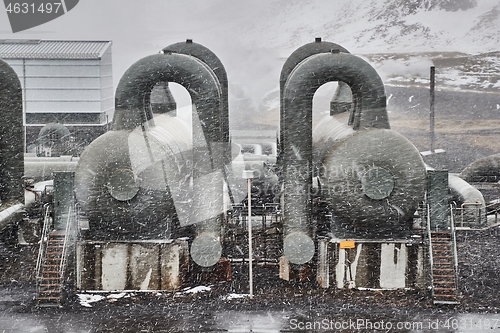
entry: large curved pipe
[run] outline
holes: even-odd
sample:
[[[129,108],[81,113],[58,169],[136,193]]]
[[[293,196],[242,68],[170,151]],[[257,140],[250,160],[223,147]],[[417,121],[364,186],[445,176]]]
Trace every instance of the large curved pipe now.
[[[283,124],[283,109],[284,105],[283,101],[285,84],[293,70],[303,61],[314,54],[337,52],[348,53],[350,52],[343,47],[335,43],[322,41],[322,39],[318,37],[315,41],[304,45],[295,50],[286,60],[282,68],[280,75],[280,124]],[[280,134],[280,153],[281,157],[279,159],[281,160],[283,149],[282,143],[283,139]]]
[[[311,205],[312,169],[312,102],[315,91],[322,85],[331,81],[342,81],[348,84],[357,100],[358,111],[353,125],[353,129],[377,128],[390,129],[386,107],[386,99],[384,85],[378,74],[367,62],[351,54],[337,53],[321,53],[309,57],[300,63],[290,74],[284,88],[283,104],[283,117],[281,125],[281,132],[283,152],[284,210],[284,247],[285,255],[291,263],[301,264],[310,260],[314,253],[314,243],[310,236]]]
[[[196,177],[209,176],[211,172],[218,173],[223,166],[221,156],[216,154],[216,149],[226,144],[227,133],[223,130],[220,119],[227,117],[220,105],[221,94],[219,82],[212,70],[201,61],[188,55],[173,53],[166,53],[146,57],[138,61],[129,68],[121,79],[117,88],[115,99],[115,115],[112,126],[113,132],[124,131],[130,131],[142,126],[153,118],[145,107],[144,102],[145,97],[157,82],[174,82],[180,84],[188,90],[198,115],[209,154],[196,154],[193,173]],[[221,215],[196,224],[197,235],[191,247],[191,256],[196,263],[206,267],[211,266],[219,260],[222,251],[221,240]],[[203,195],[213,195],[209,191]]]
[[[498,182],[500,179],[500,154],[496,154],[474,161],[469,165],[460,173],[460,177],[469,182]]]
[[[224,142],[229,142],[229,119],[228,115],[229,113],[228,108],[228,84],[227,73],[221,61],[216,54],[206,47],[198,43],[194,43],[191,39],[187,39],[186,41],[172,44],[162,49],[163,53],[178,53],[192,56],[204,62],[215,74],[221,86],[221,104],[222,110],[221,114],[220,125],[224,136]]]
[[[480,223],[486,222],[486,204],[483,196],[481,192],[476,188],[463,179],[458,176],[453,174],[449,174],[448,179],[450,193],[454,196],[463,204],[472,204],[477,205],[480,209]]]
[[[24,203],[24,190],[22,178],[24,173],[24,131],[23,120],[22,89],[20,81],[16,73],[7,63],[0,59],[0,113],[2,117],[0,124],[0,201],[5,204],[10,201],[16,201],[19,203]]]
[[[221,111],[220,124],[222,130],[224,142],[229,142],[229,113],[228,90],[228,84],[227,73],[223,64],[216,54],[206,47],[198,43],[194,43],[192,39],[188,39],[184,42],[180,42],[172,44],[162,49],[162,53],[176,53],[190,55],[204,62],[215,74],[221,86],[221,101],[220,101],[222,109]],[[223,163],[227,165],[231,164],[231,148],[228,144],[221,148],[223,149]],[[228,185],[229,198],[234,204],[234,197],[230,188]],[[224,176],[227,183],[228,180],[228,176],[223,167]]]
[[[211,70],[202,62],[193,57],[181,54],[168,53],[148,56],[134,63],[123,75],[116,90],[115,101],[115,112],[111,130],[132,130],[151,120],[152,116],[144,107],[144,98],[152,89],[156,83],[165,81],[178,83],[187,89],[193,102],[196,106],[198,115],[202,124],[203,131],[208,142],[224,142],[224,134],[220,122],[222,111],[219,104],[220,96],[219,84]]]

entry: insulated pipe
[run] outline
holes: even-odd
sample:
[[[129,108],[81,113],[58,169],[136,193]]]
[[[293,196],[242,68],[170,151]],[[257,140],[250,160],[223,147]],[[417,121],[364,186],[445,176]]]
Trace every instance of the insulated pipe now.
[[[170,54],[166,53],[148,56],[134,63],[123,75],[117,87],[115,99],[115,112],[111,130],[132,130],[151,120],[153,115],[144,109],[144,98],[153,88],[156,83],[165,81],[178,83],[187,89],[197,110],[207,142],[223,142],[224,134],[220,125],[223,112],[219,105],[220,95],[219,84],[211,70],[202,62],[191,56],[180,54]]]
[[[216,54],[206,47],[198,43],[194,43],[191,39],[187,39],[185,42],[181,42],[169,45],[162,50],[165,53],[176,53],[189,55],[198,59],[205,63],[215,74],[221,86],[221,103],[222,109],[220,121],[221,130],[222,130],[224,138],[223,142],[229,142],[228,95],[228,84],[227,73],[221,61]]]
[[[449,174],[448,179],[449,188],[453,196],[457,196],[461,203],[473,203],[477,204],[480,208],[480,212],[481,214],[480,218],[481,222],[486,221],[486,215],[485,217],[486,209],[486,204],[483,196],[481,192],[476,188],[458,176],[457,175]]]
[[[311,56],[316,54],[336,52],[341,53],[350,53],[345,48],[335,43],[322,41],[322,39],[318,37],[315,41],[304,45],[300,47],[291,54],[284,63],[280,76],[280,124],[283,125],[283,109],[284,105],[283,101],[285,84],[291,73],[302,61]],[[282,143],[280,145],[280,155],[282,155],[283,149]],[[284,142],[280,134],[280,143]]]
[[[185,87],[189,92],[200,121],[207,147],[211,152],[208,156],[195,154],[194,168],[194,176],[208,178],[210,174],[219,172],[223,168],[222,157],[215,155],[216,144],[226,145],[228,136],[224,130],[221,119],[227,119],[227,113],[220,108],[221,92],[219,82],[211,69],[201,61],[187,54],[167,53],[154,55],[143,58],[131,66],[122,77],[117,88],[115,100],[115,115],[112,126],[113,131],[132,130],[145,124],[152,119],[152,115],[144,108],[144,98],[149,93],[156,83],[164,81],[177,83]],[[221,215],[196,224],[197,235],[191,246],[191,256],[196,263],[205,267],[211,266],[219,260],[222,251],[221,240]],[[202,193],[207,196],[213,193]]]
[[[186,39],[186,41],[172,44],[166,47],[161,51],[164,53],[176,53],[190,55],[204,62],[215,74],[221,86],[221,101],[220,101],[222,109],[220,121],[220,124],[223,135],[223,142],[229,142],[229,127],[228,84],[227,73],[223,64],[216,54],[206,47],[198,43],[194,43],[192,39]],[[231,153],[231,146],[227,145],[221,147],[223,150],[223,164],[228,165],[232,162]],[[228,188],[229,196],[232,203],[236,202],[229,186]],[[227,183],[228,176],[223,167],[224,177]]]
[[[289,76],[284,88],[283,105],[283,116],[280,129],[282,138],[283,156],[284,204],[284,252],[289,261],[296,264],[302,264],[308,262],[314,254],[314,243],[310,235],[311,215],[312,161],[312,102],[315,91],[322,85],[331,81],[343,81],[349,85],[354,96],[358,97],[357,105],[358,111],[353,125],[353,129],[379,128],[386,129],[390,128],[388,119],[384,86],[378,74],[367,62],[351,54],[335,53],[321,53],[309,57],[296,66]]]
[[[116,96],[115,118],[113,122],[113,130],[130,129],[140,126],[144,123],[141,113],[144,108],[143,96],[150,91],[156,83],[163,81],[178,83],[187,89],[195,106],[209,150],[216,144],[225,143],[228,137],[223,128],[221,119],[227,118],[227,113],[223,111],[220,105],[221,94],[219,82],[212,70],[202,62],[193,57],[188,55],[167,52],[163,54],[154,55],[141,59],[129,68],[120,81],[117,89]],[[214,265],[219,259],[222,251],[221,240],[221,215],[199,223],[196,225],[197,235],[192,244],[190,252],[194,261],[201,266],[208,267]],[[223,169],[222,158],[215,156],[213,150],[209,157],[209,161],[202,161],[206,156],[200,156],[198,161],[193,163],[197,169],[194,175],[199,177]],[[146,120],[150,120],[150,116],[146,115]]]
[[[468,182],[498,182],[500,179],[500,154],[495,154],[475,161],[469,165],[461,172],[459,176]]]
[[[7,63],[0,59],[0,113],[2,117],[0,124],[0,202],[5,203],[12,201],[16,201],[19,203],[24,203],[24,190],[22,178],[24,173],[24,133],[23,118],[22,89],[20,81],[16,73]]]

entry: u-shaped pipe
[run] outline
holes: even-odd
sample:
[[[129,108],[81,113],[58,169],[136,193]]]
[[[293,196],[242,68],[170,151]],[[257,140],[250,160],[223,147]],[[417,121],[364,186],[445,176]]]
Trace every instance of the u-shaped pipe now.
[[[221,113],[220,124],[224,136],[224,142],[229,142],[228,95],[228,84],[227,73],[224,66],[221,61],[215,53],[206,47],[198,43],[194,43],[191,39],[187,39],[186,41],[172,44],[162,49],[163,53],[178,53],[192,56],[204,62],[215,74],[221,86],[221,105],[222,109]]]
[[[285,84],[293,70],[303,61],[314,54],[337,52],[348,53],[350,52],[343,47],[335,43],[322,41],[322,39],[318,37],[315,41],[304,45],[295,50],[286,60],[282,68],[280,75],[280,124],[283,124],[283,111],[284,105],[283,101]],[[280,156],[282,157],[283,148],[281,144],[280,145]],[[284,140],[280,133],[280,144]]]
[[[149,56],[137,62],[124,74],[117,88],[115,118],[112,129],[120,129],[122,124],[127,128],[140,126],[143,120],[149,120],[140,117],[141,109],[143,110],[143,97],[158,82],[164,81],[178,83],[187,89],[196,108],[197,112],[210,153],[211,171],[223,170],[223,159],[214,149],[221,148],[229,137],[221,124],[221,119],[228,118],[220,104],[221,96],[220,84],[212,70],[202,62],[191,56],[167,52],[167,53]],[[201,222],[196,225],[197,235],[192,244],[190,252],[194,261],[201,266],[208,267],[214,265],[219,259],[222,253],[221,236],[221,216]],[[203,170],[198,176],[206,175],[207,170]],[[202,164],[195,161],[194,165]],[[218,148],[216,144],[222,144]]]
[[[308,262],[314,254],[315,249],[310,230],[311,222],[312,154],[312,102],[315,91],[322,85],[331,81],[341,81],[348,84],[357,100],[357,108],[359,109],[354,120],[353,129],[375,128],[390,129],[386,107],[386,99],[384,86],[377,72],[365,61],[350,54],[336,52],[315,54],[305,59],[291,71],[284,87],[281,132],[283,152],[284,212],[284,252],[289,261],[296,264],[302,264]]]
[[[157,82],[175,82],[186,88],[190,95],[201,126],[206,147],[192,147],[193,168],[190,172],[198,189],[202,189],[204,183],[196,183],[196,179],[219,178],[210,176],[219,172],[223,166],[221,147],[226,146],[224,141],[227,136],[220,124],[220,119],[226,117],[220,105],[221,95],[220,85],[213,71],[203,62],[189,55],[173,53],[165,53],[146,57],[136,62],[125,72],[118,85],[115,97],[115,114],[111,131],[103,135],[109,137],[109,141],[101,137],[89,146],[81,157],[76,176],[76,184],[80,183],[78,179],[96,179],[88,169],[109,173],[109,178],[122,184],[125,178],[129,180],[126,185],[131,184],[135,186],[133,194],[138,193],[144,195],[135,184],[136,175],[131,175],[132,164],[129,148],[117,146],[127,144],[127,138],[137,128],[148,127],[147,123],[152,124],[151,110],[145,105],[147,96]],[[219,260],[222,251],[221,240],[221,229],[222,211],[215,214],[197,214],[207,217],[196,222],[196,236],[191,247],[191,255],[194,261],[202,266],[211,266]],[[185,178],[189,174],[169,176],[167,170],[172,170],[185,158],[180,156],[166,157],[165,164],[159,168],[164,170],[165,178],[172,177],[185,184]],[[99,189],[104,185],[95,183],[96,189],[80,189],[77,193],[84,203],[91,193],[98,193],[90,196],[94,201],[91,205],[98,204]],[[160,137],[171,138],[164,142],[173,146],[162,148],[157,153],[166,154],[161,151],[178,150],[174,134],[165,133]],[[125,200],[136,201],[137,197],[131,195],[120,202],[116,201],[116,211],[129,209]],[[141,210],[145,209],[144,205],[153,209],[162,204],[150,198],[145,198]],[[97,162],[93,155],[104,156],[101,169],[94,167]],[[161,134],[162,129],[155,130],[156,126],[152,126],[150,131],[153,137]],[[158,158],[154,150],[149,154],[156,164]],[[213,196],[212,192],[208,190],[200,194]],[[169,124],[169,130],[175,130],[175,125]],[[168,195],[175,196],[173,192],[167,189]],[[106,194],[107,201],[112,199]],[[116,163],[120,164],[118,172]],[[220,190],[222,198],[222,181]],[[111,153],[105,153],[107,148]],[[183,156],[191,155],[185,152]],[[103,179],[104,184],[109,180]],[[184,212],[186,216],[194,216],[188,214]],[[110,171],[110,166],[115,169]]]
[[[162,49],[162,53],[178,53],[192,56],[204,62],[215,74],[220,84],[221,90],[221,107],[220,124],[223,135],[223,142],[229,142],[229,119],[228,84],[227,73],[223,64],[217,55],[208,48],[198,43],[194,43],[192,39],[188,39],[184,42],[180,42],[172,44]],[[229,145],[225,145],[223,148],[223,163],[227,165],[231,162],[231,150]],[[230,200],[234,203],[234,198],[230,187],[228,185],[228,192]],[[225,181],[228,182],[228,177],[224,167],[223,169]]]
[[[0,113],[2,117],[0,124],[0,200],[4,205],[10,201],[24,203],[24,191],[22,179],[24,172],[24,134],[23,119],[22,90],[20,81],[16,73],[7,63],[0,59]]]

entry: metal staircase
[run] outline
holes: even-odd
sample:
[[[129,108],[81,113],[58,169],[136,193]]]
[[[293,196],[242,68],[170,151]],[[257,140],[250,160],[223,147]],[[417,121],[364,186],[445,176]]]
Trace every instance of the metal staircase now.
[[[429,251],[431,271],[432,293],[432,299],[434,304],[459,304],[458,299],[458,290],[457,286],[458,276],[458,265],[454,223],[452,215],[450,226],[450,230],[442,231],[432,231],[428,222],[428,228]]]
[[[65,234],[52,232],[49,235],[47,243],[44,262],[42,266],[39,284],[37,302],[38,306],[61,306],[62,278],[62,273],[64,253]]]
[[[68,214],[68,220],[66,226],[66,230],[62,232],[49,231],[52,227],[52,219],[50,215],[51,209],[49,204],[45,208],[45,215],[42,236],[39,250],[36,270],[37,284],[37,293],[36,298],[37,302],[37,306],[42,307],[61,306],[63,282],[64,278],[68,248],[71,232],[71,217],[72,219],[71,208]]]

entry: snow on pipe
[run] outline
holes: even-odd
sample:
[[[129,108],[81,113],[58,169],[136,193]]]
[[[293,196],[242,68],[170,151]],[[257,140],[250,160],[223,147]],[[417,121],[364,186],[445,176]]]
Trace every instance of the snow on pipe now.
[[[333,51],[336,53],[322,53],[313,55],[304,60],[291,71],[285,84],[282,102],[283,106],[280,133],[282,139],[284,196],[284,252],[289,261],[296,264],[302,264],[308,262],[314,254],[314,243],[310,235],[311,215],[312,162],[312,102],[315,91],[322,85],[331,81],[341,81],[348,84],[357,100],[357,110],[353,125],[354,129],[376,128],[389,129],[389,124],[386,107],[386,99],[384,86],[377,72],[365,61],[353,55]]]
[[[16,73],[7,63],[0,59],[0,114],[3,116],[0,125],[0,200],[4,205],[10,201],[24,202],[24,190],[22,178],[24,173],[24,132],[23,121],[22,88],[19,79]]]
[[[480,207],[481,221],[486,221],[486,204],[483,196],[481,192],[476,188],[463,179],[458,176],[453,174],[449,174],[448,179],[449,188],[452,194],[452,195],[456,196],[461,203],[471,203],[476,204]]]
[[[95,154],[89,153],[89,159],[82,155],[76,175],[88,178],[93,176],[85,170],[95,163],[91,155],[100,154],[106,156],[111,154],[102,154],[111,141],[111,145],[121,146],[120,141],[127,141],[128,134],[122,132],[131,132],[139,128],[146,127],[152,124],[152,115],[149,108],[145,107],[145,98],[157,82],[175,82],[185,87],[191,96],[202,131],[200,142],[205,142],[204,151],[208,150],[208,154],[195,151],[184,155],[194,155],[192,174],[200,179],[215,178],[211,174],[218,174],[223,166],[221,154],[227,135],[222,128],[220,119],[227,117],[220,105],[221,93],[220,85],[214,73],[205,63],[189,55],[166,52],[144,58],[132,65],[122,77],[117,88],[115,100],[115,115],[112,125],[112,131],[107,133],[111,140],[95,140],[101,142],[91,144],[88,148],[96,150]],[[196,226],[197,235],[191,247],[191,255],[196,263],[202,266],[211,266],[219,260],[221,253],[221,210],[217,216],[201,221]],[[120,160],[122,170],[133,170],[130,154],[142,153],[129,151],[127,147],[119,148],[112,149],[122,151],[111,155]],[[205,189],[202,195],[213,197],[215,192]],[[148,204],[152,207],[159,204],[150,200]],[[167,161],[167,169],[173,162],[174,158]],[[115,163],[110,160],[103,164],[108,165]],[[134,185],[136,180],[135,175],[130,183]],[[85,202],[86,198],[85,193],[80,195]],[[199,187],[203,192],[203,179]],[[76,178],[76,184],[82,183]],[[170,175],[165,175],[168,181]],[[222,192],[222,182],[219,190]],[[204,202],[211,202],[209,198]],[[136,190],[131,193],[137,193],[137,185]],[[162,148],[167,150],[171,148]]]
[[[500,154],[496,154],[479,159],[473,162],[469,165],[461,172],[459,176],[468,182],[498,182],[500,179]]]

